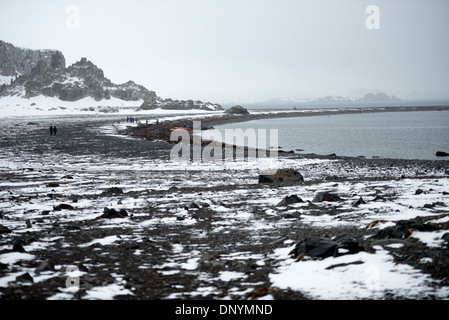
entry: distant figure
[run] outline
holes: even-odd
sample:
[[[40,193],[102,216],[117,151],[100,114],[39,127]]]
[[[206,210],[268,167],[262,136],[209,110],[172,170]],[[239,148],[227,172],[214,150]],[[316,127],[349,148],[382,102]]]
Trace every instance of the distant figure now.
[[[53,135],[55,135],[56,137],[57,131],[57,127],[55,126],[53,126]]]
[[[129,122],[129,116],[127,116],[127,122]]]
[[[50,126],[49,131],[50,129],[50,135],[53,135],[53,126]]]
[[[159,125],[159,120],[157,118],[156,123],[156,125]]]

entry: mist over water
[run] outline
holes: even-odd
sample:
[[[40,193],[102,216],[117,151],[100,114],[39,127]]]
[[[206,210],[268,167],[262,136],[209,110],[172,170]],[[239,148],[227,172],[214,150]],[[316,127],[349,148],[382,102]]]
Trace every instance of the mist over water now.
[[[279,140],[278,144],[281,149],[286,151],[293,150],[297,153],[314,153],[322,155],[335,154],[339,156],[363,156],[367,158],[377,157],[399,159],[425,159],[429,160],[446,159],[434,156],[437,151],[449,152],[449,111],[421,111],[417,112],[391,112],[331,115],[327,116],[314,116],[257,120],[219,126],[215,127],[224,135],[224,129],[231,129],[240,128],[244,130],[249,129],[278,129]]]

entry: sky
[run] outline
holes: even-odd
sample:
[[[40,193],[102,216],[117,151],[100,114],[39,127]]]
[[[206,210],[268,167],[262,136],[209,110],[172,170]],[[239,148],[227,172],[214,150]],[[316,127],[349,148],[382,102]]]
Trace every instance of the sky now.
[[[359,96],[370,91],[380,91],[405,99],[449,99],[449,1],[445,0],[303,0],[88,0],[0,0],[0,39],[18,46],[33,49],[55,49],[63,52],[68,66],[85,57],[103,70],[106,76],[114,82],[121,83],[132,80],[154,91],[162,98],[189,99],[223,103],[248,103],[280,98],[310,98],[330,95]]]

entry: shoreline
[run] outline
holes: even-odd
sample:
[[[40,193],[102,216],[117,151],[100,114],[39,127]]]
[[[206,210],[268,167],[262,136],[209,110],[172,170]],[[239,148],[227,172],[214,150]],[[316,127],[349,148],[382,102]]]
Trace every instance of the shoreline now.
[[[256,166],[249,161],[200,165],[196,163],[167,161],[172,144],[105,134],[97,125],[110,125],[110,120],[93,121],[87,125],[83,119],[65,122],[56,136],[48,136],[46,119],[31,125],[6,120],[3,130],[8,133],[0,142],[3,151],[0,164],[1,189],[0,294],[2,300],[56,300],[60,299],[159,300],[237,300],[250,302],[254,299],[287,300],[316,299],[432,299],[443,300],[449,298],[449,258],[447,254],[449,237],[449,173],[447,161],[368,159],[341,159],[334,161],[309,159],[297,154],[285,154],[279,157],[279,168],[299,172],[304,181],[260,181],[261,170],[271,165]],[[288,254],[306,239],[317,239],[319,247],[345,238],[364,251],[355,252],[339,251],[343,255],[318,256],[310,250],[300,256]],[[80,268],[80,287],[76,290],[66,290],[67,266]],[[375,265],[382,271],[378,291],[366,283],[367,273]],[[323,198],[326,192],[338,197]],[[329,280],[336,284],[329,289]]]
[[[266,119],[298,117],[323,116],[347,114],[372,113],[399,112],[449,111],[449,106],[415,106],[411,107],[377,107],[338,109],[332,108],[310,109],[294,110],[288,111],[284,110],[280,111],[259,111],[245,115],[229,115],[225,114],[221,115],[201,117],[196,118],[188,117],[178,120],[170,120],[164,121],[158,124],[140,124],[137,126],[127,126],[125,130],[131,137],[154,141],[161,140],[171,144],[178,142],[169,140],[172,132],[171,129],[175,127],[180,127],[191,128],[190,122],[195,121],[201,121],[202,130],[206,130],[218,125]],[[326,155],[321,155],[313,153],[304,153],[299,156],[310,158],[335,159],[356,159],[365,160],[369,158],[346,156],[339,156],[334,154]],[[203,147],[211,143],[220,143],[219,141],[214,141],[202,139],[201,144]],[[284,154],[297,154],[292,150],[287,151],[279,149],[277,153]],[[374,158],[368,160],[413,160],[411,159],[404,159]],[[449,160],[442,156],[441,159],[431,160],[425,160],[413,159],[417,161],[440,161]],[[221,142],[222,148],[228,145]],[[190,134],[190,141],[192,144],[192,134]],[[243,149],[248,152],[248,146]],[[237,145],[231,146],[235,149]]]

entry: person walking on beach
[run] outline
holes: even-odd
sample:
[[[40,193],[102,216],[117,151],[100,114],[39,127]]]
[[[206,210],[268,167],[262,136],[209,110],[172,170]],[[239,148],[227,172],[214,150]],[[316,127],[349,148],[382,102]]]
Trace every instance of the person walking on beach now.
[[[53,135],[57,136],[56,135],[57,131],[57,127],[55,126],[53,126]]]
[[[50,133],[50,135],[53,135],[53,126],[51,125],[49,129]]]

